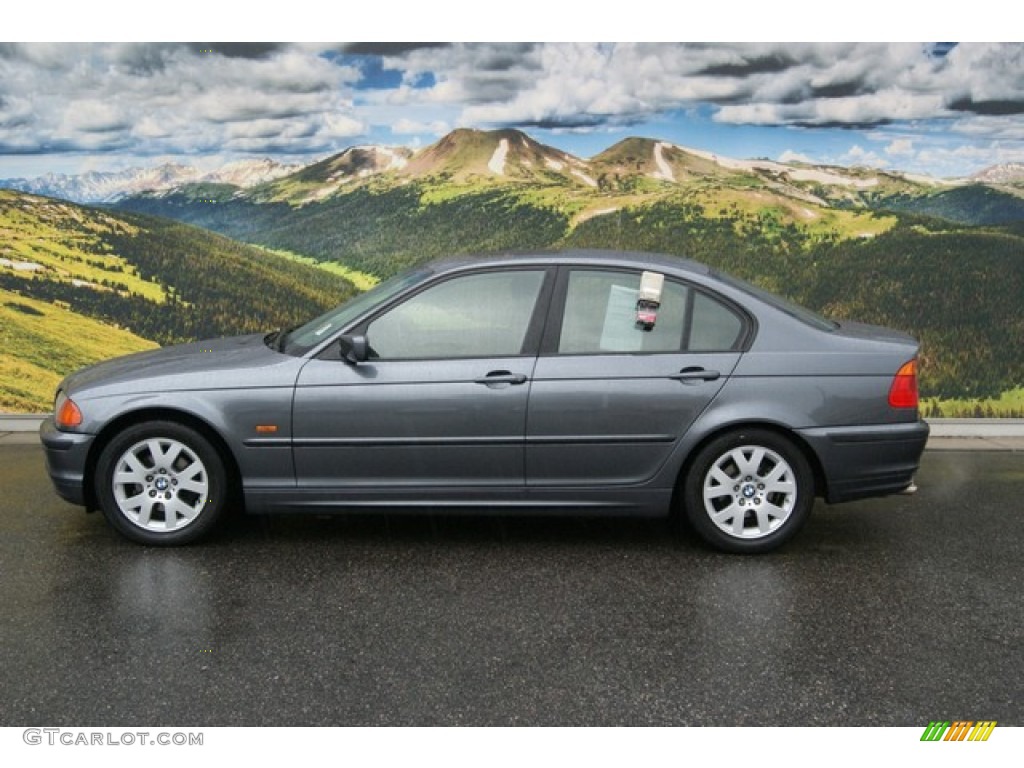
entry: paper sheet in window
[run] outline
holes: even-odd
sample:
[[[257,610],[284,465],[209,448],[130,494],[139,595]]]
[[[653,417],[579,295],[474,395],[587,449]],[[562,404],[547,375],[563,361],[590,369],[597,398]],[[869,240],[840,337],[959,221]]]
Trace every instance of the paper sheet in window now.
[[[599,348],[604,351],[641,351],[643,342],[643,331],[636,328],[636,318],[637,290],[624,286],[614,285],[610,288]]]

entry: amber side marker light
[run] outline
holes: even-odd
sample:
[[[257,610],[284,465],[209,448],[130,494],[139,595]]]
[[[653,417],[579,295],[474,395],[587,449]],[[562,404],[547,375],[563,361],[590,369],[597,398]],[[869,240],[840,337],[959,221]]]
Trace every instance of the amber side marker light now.
[[[64,398],[57,411],[55,420],[58,427],[66,428],[77,427],[81,425],[83,421],[83,414],[77,405],[69,398]]]
[[[256,432],[260,434],[269,434],[276,433],[279,428],[275,425],[256,425]]]
[[[891,407],[900,408],[918,408],[919,396],[917,380],[917,365],[916,360],[911,360],[901,367],[894,378],[889,391],[888,402]]]

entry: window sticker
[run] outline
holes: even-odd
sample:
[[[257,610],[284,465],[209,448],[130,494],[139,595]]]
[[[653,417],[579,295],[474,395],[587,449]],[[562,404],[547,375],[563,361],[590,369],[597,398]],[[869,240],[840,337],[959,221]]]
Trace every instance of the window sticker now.
[[[664,281],[664,274],[646,271],[642,273],[640,289],[637,297],[635,323],[637,327],[644,331],[652,331],[657,321],[657,312],[660,304]]]

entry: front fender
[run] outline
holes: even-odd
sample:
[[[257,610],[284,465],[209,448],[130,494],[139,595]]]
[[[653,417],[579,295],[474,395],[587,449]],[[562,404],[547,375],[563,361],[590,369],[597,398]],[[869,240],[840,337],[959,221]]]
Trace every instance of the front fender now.
[[[97,445],[102,445],[121,425],[149,419],[174,419],[177,414],[183,420],[197,420],[216,433],[230,452],[240,472],[243,488],[292,486],[296,483],[291,450],[291,410],[294,387],[289,386],[239,389],[196,390],[125,395],[76,400],[86,417],[81,430],[99,435]]]

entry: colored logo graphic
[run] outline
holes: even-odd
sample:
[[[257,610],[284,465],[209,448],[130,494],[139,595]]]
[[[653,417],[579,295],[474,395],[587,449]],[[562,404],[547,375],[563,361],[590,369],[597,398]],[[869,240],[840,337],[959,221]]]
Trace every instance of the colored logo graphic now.
[[[997,721],[980,721],[976,722],[970,721],[931,721],[922,734],[920,741],[987,741],[997,724]]]

